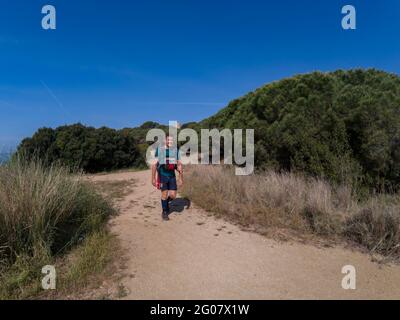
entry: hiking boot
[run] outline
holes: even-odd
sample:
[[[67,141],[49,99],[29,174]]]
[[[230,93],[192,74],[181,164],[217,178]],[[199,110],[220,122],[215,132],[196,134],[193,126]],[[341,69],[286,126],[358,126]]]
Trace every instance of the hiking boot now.
[[[164,221],[168,221],[169,220],[168,213],[167,211],[163,211],[162,214],[162,218]]]

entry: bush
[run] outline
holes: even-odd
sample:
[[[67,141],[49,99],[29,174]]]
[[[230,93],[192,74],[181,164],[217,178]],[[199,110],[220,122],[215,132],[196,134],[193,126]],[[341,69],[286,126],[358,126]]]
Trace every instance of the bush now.
[[[397,75],[371,69],[367,70],[356,69],[347,71],[340,70],[335,72],[325,73],[317,72],[300,75],[268,84],[234,101],[215,115],[201,122],[199,126],[210,128],[253,128],[255,132],[255,158],[256,166],[261,169],[273,168],[279,171],[303,172],[316,177],[321,177],[335,183],[341,184],[350,182],[356,184],[361,183],[365,187],[380,191],[400,188],[400,79]]]
[[[367,203],[364,208],[354,215],[346,222],[345,233],[348,238],[364,246],[373,252],[381,253],[387,256],[400,256],[400,215],[398,199],[397,198],[397,203],[390,203],[386,197],[381,197],[379,198],[374,198]]]
[[[138,166],[143,166],[145,162],[143,156],[137,148],[137,143],[135,137],[130,135],[128,131],[124,130],[119,131],[104,127],[97,129],[79,124],[62,126],[55,129],[47,128],[41,128],[30,138],[24,139],[18,147],[18,153],[29,159],[34,159],[39,158],[43,164],[49,165],[56,163],[73,168],[80,168],[87,172],[96,172]]]
[[[112,212],[112,208],[90,185],[84,182],[80,174],[70,175],[69,169],[55,165],[45,166],[39,161],[27,161],[18,157],[0,168],[0,257],[3,267],[10,267],[22,257],[26,259],[35,258],[39,261],[43,257],[51,257],[64,252],[83,239],[92,232],[97,230],[101,227]]]

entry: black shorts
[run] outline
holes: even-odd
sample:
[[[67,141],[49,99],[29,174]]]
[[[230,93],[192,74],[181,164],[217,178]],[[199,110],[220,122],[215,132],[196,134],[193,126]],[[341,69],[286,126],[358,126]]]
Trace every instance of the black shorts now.
[[[169,190],[176,191],[177,189],[177,183],[176,178],[175,176],[171,177],[160,175],[160,190],[163,191]]]

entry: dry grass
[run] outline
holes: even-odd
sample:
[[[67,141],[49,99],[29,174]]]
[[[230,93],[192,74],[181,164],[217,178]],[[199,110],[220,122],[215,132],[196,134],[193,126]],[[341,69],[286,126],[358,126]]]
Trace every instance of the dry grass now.
[[[334,187],[324,180],[306,177],[298,174],[290,173],[279,174],[272,171],[250,176],[235,176],[233,168],[226,166],[191,166],[186,175],[186,185],[183,193],[192,200],[207,210],[215,212],[247,227],[251,226],[264,233],[274,228],[284,228],[302,234],[313,234],[330,238],[337,238],[351,240],[373,251],[398,258],[400,257],[399,245],[400,241],[400,198],[397,194],[390,196],[386,195],[374,196],[367,201],[363,202],[358,201],[350,188],[345,186],[338,186]]]
[[[63,257],[56,262],[56,267],[58,271],[57,282],[57,289],[49,291],[41,291],[40,298],[47,299],[98,299],[100,294],[104,294],[104,299],[112,298],[107,288],[102,288],[104,283],[110,280],[115,280],[114,275],[120,263],[121,248],[115,236],[105,230],[93,233],[84,240],[84,242],[75,248],[67,255]],[[107,292],[103,293],[104,289]]]
[[[58,258],[69,252],[74,246],[86,243],[87,239],[99,232],[103,232],[106,220],[113,212],[112,207],[96,191],[89,183],[84,182],[80,174],[70,175],[69,169],[57,166],[45,167],[38,161],[28,162],[21,158],[17,158],[0,168],[0,298],[13,298],[30,297],[38,292],[41,281],[41,268],[47,264],[55,264]]]
[[[372,252],[377,252],[389,257],[400,257],[400,196],[383,195],[379,197],[373,197],[361,206],[361,208],[348,219],[345,222],[345,229],[344,233],[346,237],[362,245],[367,248]]]

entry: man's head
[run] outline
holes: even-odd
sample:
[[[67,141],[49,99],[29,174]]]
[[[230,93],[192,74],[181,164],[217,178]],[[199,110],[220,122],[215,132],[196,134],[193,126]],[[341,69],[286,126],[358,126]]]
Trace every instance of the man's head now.
[[[171,147],[173,146],[174,140],[173,136],[169,135],[166,135],[166,147],[170,148]]]

